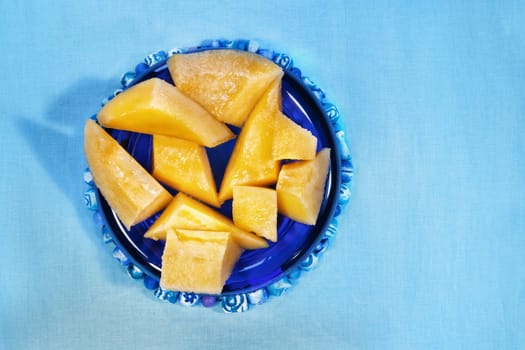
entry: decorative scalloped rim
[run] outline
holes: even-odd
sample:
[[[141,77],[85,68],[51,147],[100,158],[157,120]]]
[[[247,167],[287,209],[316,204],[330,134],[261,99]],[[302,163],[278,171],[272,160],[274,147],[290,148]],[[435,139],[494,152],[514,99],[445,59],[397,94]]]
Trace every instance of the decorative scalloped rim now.
[[[302,274],[314,268],[318,263],[320,257],[327,249],[330,242],[336,235],[338,223],[337,219],[350,199],[350,189],[353,173],[353,167],[349,149],[347,143],[342,119],[336,106],[327,100],[324,91],[314,83],[297,68],[293,66],[293,61],[290,56],[267,49],[260,48],[258,42],[251,40],[206,40],[196,47],[185,48],[154,52],[146,57],[143,63],[139,63],[134,70],[124,73],[121,79],[122,88],[118,89],[110,96],[102,101],[102,106],[125,89],[139,76],[147,70],[161,63],[174,54],[191,52],[197,50],[209,48],[233,48],[259,54],[273,61],[296,76],[310,91],[320,104],[330,121],[335,133],[340,151],[341,163],[341,180],[340,191],[337,206],[333,217],[317,246],[311,252],[300,264],[281,279],[267,286],[248,293],[242,293],[233,295],[215,296],[165,290],[159,286],[158,281],[144,273],[138,266],[134,265],[113,240],[110,230],[105,224],[104,217],[98,204],[97,191],[88,167],[84,171],[84,180],[88,187],[84,195],[85,203],[89,210],[93,211],[93,219],[100,228],[103,241],[113,246],[113,256],[126,268],[130,278],[137,280],[142,280],[146,289],[151,290],[158,299],[171,303],[179,303],[186,306],[201,305],[208,308],[220,308],[227,313],[245,312],[255,305],[262,304],[272,297],[283,295],[297,283]]]

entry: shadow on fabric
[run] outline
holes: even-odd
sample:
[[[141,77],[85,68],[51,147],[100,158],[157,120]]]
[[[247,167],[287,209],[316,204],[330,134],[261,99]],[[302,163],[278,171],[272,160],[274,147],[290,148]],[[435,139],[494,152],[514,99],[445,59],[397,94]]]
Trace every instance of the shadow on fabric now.
[[[83,179],[83,174],[87,165],[83,151],[83,132],[85,120],[97,112],[101,105],[101,101],[119,87],[118,79],[103,80],[94,78],[86,78],[80,80],[62,92],[47,108],[45,114],[42,118],[33,118],[21,115],[17,120],[16,126],[21,136],[31,148],[43,169],[47,172],[49,178],[57,190],[62,192],[74,208],[82,227],[95,228],[91,215],[84,203],[84,192],[88,188]],[[100,244],[100,236],[91,234],[91,239]]]

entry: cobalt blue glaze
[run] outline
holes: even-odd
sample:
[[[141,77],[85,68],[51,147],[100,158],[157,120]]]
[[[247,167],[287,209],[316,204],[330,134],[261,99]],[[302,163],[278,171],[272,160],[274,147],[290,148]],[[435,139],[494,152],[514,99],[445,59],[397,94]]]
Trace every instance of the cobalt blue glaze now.
[[[335,136],[328,121],[317,102],[292,72],[288,70],[283,77],[282,86],[282,110],[292,120],[311,131],[318,139],[318,150],[325,147],[332,148],[330,177],[317,226],[310,226],[299,223],[280,215],[278,226],[278,243],[270,243],[269,248],[247,251],[242,255],[224,288],[223,294],[249,292],[265,286],[284,276],[286,272],[297,265],[316,246],[332,216],[336,205],[341,172]],[[120,223],[105,201],[101,198],[102,206],[108,222],[114,234],[115,241],[146,274],[155,279],[160,278],[161,258],[165,242],[142,238],[144,234],[159,214],[135,226],[128,231]],[[152,137],[148,135],[111,129],[112,136],[120,143],[150,172],[152,164]],[[207,150],[217,185],[221,183],[223,173],[236,140],[232,140],[212,149]],[[158,77],[173,84],[168,71],[163,62],[160,62],[157,69],[146,71],[129,85],[153,77]],[[227,201],[219,210],[224,214],[231,217],[231,201]],[[237,134],[240,129],[232,128]]]

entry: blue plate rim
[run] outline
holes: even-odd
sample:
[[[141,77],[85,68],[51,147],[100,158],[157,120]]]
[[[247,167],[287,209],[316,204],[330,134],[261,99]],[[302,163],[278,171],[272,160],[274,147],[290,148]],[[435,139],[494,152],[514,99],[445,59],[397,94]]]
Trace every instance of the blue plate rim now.
[[[158,51],[149,55],[131,71],[124,73],[121,79],[121,87],[110,96],[102,101],[102,106],[115,96],[153,72],[165,68],[167,59],[174,54],[194,52],[213,49],[234,49],[255,53],[270,59],[282,67],[286,74],[309,94],[321,114],[335,144],[331,165],[336,167],[336,171],[332,173],[330,196],[335,196],[321,228],[321,232],[311,246],[302,252],[295,262],[283,274],[276,277],[266,285],[247,292],[230,292],[215,296],[184,292],[164,290],[158,285],[158,279],[145,272],[141,263],[137,262],[113,233],[102,208],[103,202],[87,167],[84,173],[84,180],[89,186],[84,195],[85,202],[88,208],[94,212],[94,220],[101,228],[103,241],[114,245],[113,256],[123,265],[127,267],[128,274],[134,279],[142,279],[146,288],[153,291],[155,296],[160,300],[187,305],[201,305],[209,308],[219,304],[224,312],[241,312],[249,310],[252,306],[263,303],[273,296],[280,296],[298,282],[300,275],[316,266],[319,258],[326,250],[337,231],[337,218],[350,199],[353,166],[343,124],[337,107],[326,99],[325,92],[303,74],[299,68],[294,67],[292,58],[285,54],[261,48],[255,40],[207,40],[195,47]]]

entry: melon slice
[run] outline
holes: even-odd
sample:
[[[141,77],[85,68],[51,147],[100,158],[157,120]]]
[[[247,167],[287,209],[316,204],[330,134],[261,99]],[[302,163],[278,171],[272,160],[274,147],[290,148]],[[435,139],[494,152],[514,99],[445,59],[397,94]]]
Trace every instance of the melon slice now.
[[[182,138],[208,147],[212,147],[231,139],[235,136],[226,125],[218,121],[196,102],[186,96],[174,86],[158,78],[152,78],[136,85],[122,92],[112,99],[99,111],[97,118],[102,125],[106,127],[149,134],[157,134]]]
[[[317,139],[309,130],[305,129],[299,125],[282,113],[276,113],[274,131],[273,158],[276,160],[282,160],[286,159],[291,160],[310,160],[316,157]]]
[[[216,207],[220,207],[219,203],[216,186],[206,151],[203,147],[193,142],[173,137],[153,135],[153,169],[152,173],[155,178],[177,190],[184,192],[207,203]]]
[[[330,149],[324,148],[317,154],[315,159],[295,162],[286,164],[282,166],[276,188],[277,192],[278,209],[280,213],[289,217],[294,220],[305,224],[312,225],[316,223],[324,195],[324,190],[329,168],[330,156]]]
[[[235,242],[229,232],[192,231],[184,230],[168,230],[167,239],[162,258],[162,266],[160,282],[161,287],[169,290],[211,294],[220,294],[225,284],[242,252],[241,248]]]
[[[255,249],[268,247],[268,243],[262,238],[239,228],[228,218],[213,209],[181,192],[179,192],[161,215],[148,230],[143,237],[159,240],[165,240],[168,229],[184,229],[214,231],[227,231],[231,232],[235,241],[242,247],[246,249]]]
[[[277,242],[277,195],[275,189],[249,186],[234,186],[233,191],[232,212],[235,225],[241,228],[255,233],[273,242]]]
[[[84,149],[88,164],[94,180],[101,193],[127,229],[151,216],[165,207],[170,201],[172,197],[125,149],[94,121],[90,119],[85,123],[84,136]]]
[[[233,151],[226,168],[219,192],[219,201],[222,202],[233,197],[233,186],[239,185],[262,186],[274,184],[277,180],[280,165],[279,161],[273,159],[273,149],[274,127],[275,115],[280,111],[281,105],[281,98],[280,79],[276,79],[272,84],[257,104],[243,127],[235,144]]]
[[[283,74],[282,69],[271,61],[257,54],[236,50],[223,49],[219,50],[210,50],[187,54],[177,54],[172,56],[168,62],[169,71],[176,86],[187,95],[199,103],[219,120],[239,127],[243,125],[250,112],[269,85],[277,78],[281,78]]]

